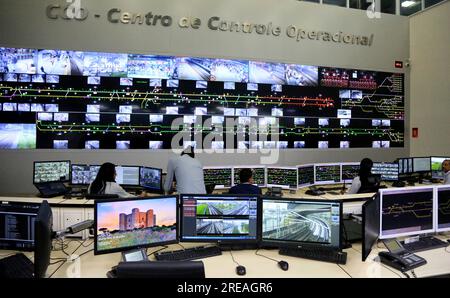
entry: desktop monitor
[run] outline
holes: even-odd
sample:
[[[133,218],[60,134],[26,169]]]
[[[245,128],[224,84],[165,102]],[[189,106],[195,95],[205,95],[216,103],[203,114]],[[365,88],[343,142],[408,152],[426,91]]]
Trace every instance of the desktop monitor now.
[[[450,160],[450,157],[431,157],[430,161],[431,165],[432,178],[435,179],[443,179],[444,177],[444,173],[442,169],[442,165],[443,161],[448,160]]]
[[[263,166],[239,166],[233,168],[233,185],[236,185],[241,183],[239,174],[241,169],[248,168],[252,170],[254,183],[256,185],[262,187],[266,186],[266,168]]]
[[[116,173],[116,182],[121,185],[134,186],[139,186],[139,182],[140,167],[138,166],[117,166],[115,167]]]
[[[327,184],[340,183],[341,181],[341,165],[339,164],[315,164],[314,170],[315,172],[315,184]]]
[[[414,173],[424,173],[431,172],[431,158],[429,157],[414,157],[413,160],[413,167]]]
[[[250,195],[181,195],[180,200],[181,204],[180,237],[180,241],[193,242],[213,242],[225,244],[247,244],[251,243],[256,244],[257,240],[257,225],[258,215],[257,210],[258,196]]]
[[[363,236],[362,245],[362,261],[365,261],[371,252],[373,246],[378,239],[380,231],[380,199],[378,194],[365,202],[362,207],[362,238]]]
[[[280,187],[286,189],[297,189],[298,179],[298,169],[295,167],[267,167],[267,187]]]
[[[262,197],[260,205],[260,210],[261,218],[259,226],[260,232],[260,239],[262,246],[267,247],[293,246],[297,247],[301,245],[314,245],[341,249],[342,213],[342,201],[324,200],[288,199]]]
[[[34,178],[33,180],[34,184],[40,183],[53,182],[70,182],[70,161],[35,161],[34,164],[34,168],[33,170],[34,174]]]
[[[399,177],[399,164],[397,163],[391,163],[375,162],[373,165],[372,170],[372,174],[379,175],[381,175],[381,180],[384,181],[398,181]]]
[[[398,159],[399,170],[399,174],[410,174],[414,172],[413,167],[413,158],[402,158]]]
[[[95,179],[100,168],[100,165],[90,165],[72,164],[71,171],[71,184],[74,185],[90,185]]]
[[[110,200],[95,201],[94,210],[94,253],[95,255],[136,249],[169,244],[178,242],[177,224],[178,212],[178,196],[161,196],[163,197],[118,199]]]
[[[309,186],[314,184],[314,166],[313,164],[309,164],[307,165],[302,165],[298,166],[298,181],[297,186],[300,187],[304,187]]]
[[[384,239],[395,238],[403,236],[416,235],[430,233],[435,231],[433,215],[434,209],[434,191],[433,187],[410,187],[399,189],[380,189],[380,239]]]
[[[436,224],[437,232],[446,232],[450,231],[450,185],[442,185],[444,186],[439,186],[435,188],[436,194],[435,192],[436,203],[435,201],[436,207]]]
[[[44,278],[48,267],[50,263],[50,256],[52,248],[53,226],[53,218],[52,211],[47,201],[45,199],[41,204],[36,218],[34,227],[35,233],[35,241],[34,264],[34,270],[36,278]]]
[[[149,167],[140,167],[140,186],[146,189],[147,190],[159,192],[163,191],[162,190],[162,169]]]
[[[4,203],[0,204],[0,249],[32,251],[34,249],[35,233],[34,225],[35,223],[37,214],[39,210],[39,204],[23,203],[15,203],[12,202],[8,203]]]
[[[342,181],[345,182],[352,182],[355,177],[359,176],[360,163],[342,163],[341,165],[342,177]]]
[[[203,168],[204,176],[204,181],[205,185],[215,185],[215,188],[230,188],[232,184],[232,178],[233,180],[232,172],[232,168],[230,167],[205,167]]]

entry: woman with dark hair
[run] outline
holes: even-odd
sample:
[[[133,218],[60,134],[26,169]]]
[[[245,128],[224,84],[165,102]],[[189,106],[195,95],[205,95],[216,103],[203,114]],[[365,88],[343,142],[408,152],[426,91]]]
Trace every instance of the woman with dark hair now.
[[[372,175],[371,171],[373,166],[373,162],[372,160],[368,158],[364,158],[361,162],[360,164],[359,175],[353,179],[352,184],[350,190],[346,193],[350,194],[354,194],[359,193],[361,189],[365,189],[371,187],[372,183],[369,181],[369,177]]]
[[[94,181],[89,185],[88,192],[90,194],[106,194],[117,195],[121,198],[131,197],[135,197],[135,196],[127,192],[115,181],[116,173],[114,164],[108,162],[103,164],[102,164],[100,168]]]

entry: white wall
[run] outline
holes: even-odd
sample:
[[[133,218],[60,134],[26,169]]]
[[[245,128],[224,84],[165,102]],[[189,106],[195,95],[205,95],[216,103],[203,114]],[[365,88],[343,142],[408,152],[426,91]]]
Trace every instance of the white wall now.
[[[439,155],[450,156],[450,31],[450,0],[428,10],[418,14],[410,18],[410,41],[411,69],[410,73],[411,87],[411,93],[410,102],[411,106],[410,117],[410,127],[419,127],[419,138],[412,138],[410,144],[411,156]]]
[[[46,19],[45,6],[52,3],[67,3],[63,1],[0,0],[0,46],[93,51],[179,55],[206,57],[237,58],[253,60],[288,62],[292,63],[397,72],[394,66],[394,60],[406,60],[409,56],[409,21],[406,17],[383,14],[380,19],[369,19],[364,11],[295,1],[259,0],[170,0],[160,1],[138,0],[82,0],[83,6],[89,10],[90,16],[84,21]],[[165,169],[170,150],[157,151],[135,150],[124,151],[104,150],[99,151],[69,150],[65,151],[41,150],[4,151],[0,153],[0,194],[27,193],[35,192],[32,182],[32,161],[37,160],[48,160],[69,159],[78,163],[98,163],[110,161],[120,164],[137,164],[158,166]],[[205,25],[210,16],[218,16],[225,20],[266,24],[271,22],[285,28],[291,24],[310,30],[322,30],[367,35],[374,34],[373,46],[368,47],[304,40],[298,42],[287,37],[284,31],[278,37],[211,31]],[[278,165],[293,165],[310,162],[357,161],[365,157],[381,161],[390,161],[409,154],[409,141],[406,135],[405,148],[388,149],[306,150],[281,150]],[[169,28],[138,25],[110,24],[105,18],[107,10],[116,6],[124,11],[144,13],[150,12],[171,15],[175,23]],[[226,155],[211,155],[201,154],[200,158],[204,165],[259,164],[260,156],[256,154]],[[182,16],[199,17],[203,23],[199,30],[179,28],[176,23]],[[406,73],[406,113],[408,118],[408,73]],[[92,18],[95,13],[101,14],[101,19]]]

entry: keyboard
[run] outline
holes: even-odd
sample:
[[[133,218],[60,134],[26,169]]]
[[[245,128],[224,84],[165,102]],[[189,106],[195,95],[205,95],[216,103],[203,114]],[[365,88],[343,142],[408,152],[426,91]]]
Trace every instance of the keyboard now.
[[[402,242],[403,247],[408,251],[414,253],[428,250],[447,247],[450,243],[441,240],[434,237],[421,237],[418,241],[406,244]]]
[[[208,247],[197,247],[180,250],[165,252],[156,253],[155,258],[160,261],[185,261],[190,260],[199,259],[221,255],[222,253],[221,249],[217,246],[212,246]]]
[[[33,262],[29,259],[22,253],[20,253],[1,259],[0,260],[0,278],[34,278],[34,266]]]
[[[303,258],[321,261],[334,263],[341,264],[346,264],[347,258],[347,253],[332,249],[316,247],[303,247],[301,248],[280,248],[279,253],[281,255]]]

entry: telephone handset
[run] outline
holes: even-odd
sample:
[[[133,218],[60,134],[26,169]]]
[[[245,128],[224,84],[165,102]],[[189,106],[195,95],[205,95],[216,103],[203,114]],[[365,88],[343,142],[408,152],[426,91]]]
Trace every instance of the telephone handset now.
[[[411,270],[418,267],[426,264],[427,262],[425,259],[407,251],[398,241],[394,239],[383,241],[385,245],[389,252],[379,252],[380,261],[385,264],[403,272]]]

